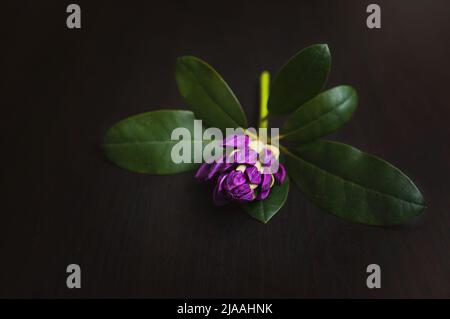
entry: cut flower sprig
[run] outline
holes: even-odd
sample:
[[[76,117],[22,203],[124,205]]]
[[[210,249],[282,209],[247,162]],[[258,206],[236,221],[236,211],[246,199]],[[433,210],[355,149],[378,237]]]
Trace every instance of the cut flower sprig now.
[[[278,135],[268,137],[261,149],[271,151],[273,163],[279,164],[277,171],[261,172],[267,166],[251,161],[250,154],[260,149],[256,142],[250,147],[250,142],[262,139],[249,129],[247,117],[234,93],[218,72],[203,60],[192,56],[183,56],[176,60],[176,80],[181,96],[193,111],[177,110],[164,110],[149,112],[130,117],[115,124],[107,131],[103,145],[106,156],[120,167],[139,173],[172,174],[197,169],[196,178],[214,180],[213,199],[218,205],[237,201],[250,216],[266,224],[282,208],[288,196],[291,180],[309,200],[327,212],[351,222],[382,226],[401,224],[423,213],[425,202],[421,192],[411,179],[390,163],[345,144],[321,139],[338,130],[350,120],[358,105],[358,94],[352,86],[342,85],[324,90],[331,66],[331,55],[327,44],[314,44],[295,54],[277,73],[272,82],[268,71],[260,74],[260,105],[259,128],[268,128],[269,116],[288,115]],[[171,152],[176,142],[172,139],[171,132],[182,127],[193,137],[195,119],[201,120],[209,127],[217,128],[223,132],[228,128],[244,128],[244,147],[232,144],[231,157],[242,157],[244,163],[229,163],[203,164],[199,167],[195,161],[176,162],[171,159]],[[227,144],[227,139],[239,139],[234,136],[226,136],[222,143]],[[276,144],[276,151],[266,146]],[[273,155],[281,151],[285,156]],[[245,146],[246,137],[249,144]],[[194,144],[198,141],[190,140]]]

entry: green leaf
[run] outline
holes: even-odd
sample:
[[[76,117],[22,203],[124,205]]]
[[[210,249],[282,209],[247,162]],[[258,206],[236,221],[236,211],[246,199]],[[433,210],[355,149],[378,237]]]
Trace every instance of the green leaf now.
[[[358,100],[356,91],[350,86],[339,86],[321,93],[307,102],[293,113],[287,120],[282,129],[282,138],[296,143],[303,143],[311,141],[323,136],[331,133],[337,130],[345,124],[351,117],[357,106]]]
[[[269,196],[265,200],[259,201],[254,201],[244,205],[243,206],[245,210],[249,215],[258,220],[264,223],[266,223],[281,209],[285,202],[287,198],[289,191],[289,179],[287,176],[285,180],[282,185],[274,185],[271,190]]]
[[[185,56],[177,59],[176,68],[176,79],[179,91],[184,99],[193,109],[196,117],[204,121],[207,125],[218,128],[224,131],[227,128],[247,128],[247,121],[246,116],[238,100],[228,85],[216,71],[209,65],[205,62],[195,57],[189,56]]]
[[[325,84],[328,76],[331,64],[331,58],[328,46],[325,44],[318,44],[305,48],[289,60],[281,69],[276,76],[272,85],[268,103],[269,112],[276,114],[283,114],[294,110],[307,101],[314,97],[321,91]]]
[[[115,124],[108,130],[104,139],[103,147],[107,157],[118,166],[131,171],[140,173],[163,174],[172,174],[194,169],[199,165],[193,163],[194,148],[201,150],[202,144],[201,140],[194,141],[194,115],[191,111],[177,110],[162,110],[144,113],[129,117]],[[180,141],[171,139],[172,131],[177,128],[185,128],[190,132],[191,149],[191,163],[176,163],[172,160],[171,155],[172,147]]]
[[[344,144],[328,141],[317,141],[288,151],[287,165],[288,173],[294,182],[310,200],[320,207],[335,215],[352,222],[374,225],[391,225],[400,224],[422,213],[425,207],[424,200],[421,193],[409,178],[398,169],[385,161]]]

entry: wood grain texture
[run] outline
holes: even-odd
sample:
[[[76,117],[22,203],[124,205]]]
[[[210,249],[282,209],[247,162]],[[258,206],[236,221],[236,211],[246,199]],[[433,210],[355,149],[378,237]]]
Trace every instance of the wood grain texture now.
[[[78,1],[82,9],[82,30],[68,30],[65,25],[67,1],[26,1],[2,3],[0,97],[2,130],[0,240],[0,297],[450,297],[450,149],[448,145],[450,136],[448,90],[450,79],[450,7],[447,1],[376,1],[382,7],[382,30],[370,30],[365,26],[367,1],[296,1],[281,2],[241,2],[161,1],[159,5],[149,1]],[[176,56],[194,55],[206,60],[220,72],[239,98],[253,125],[257,118],[258,76],[265,68],[273,73],[295,52],[313,43],[329,43],[333,61],[328,87],[349,83],[359,92],[360,104],[350,123],[332,137],[390,161],[412,177],[422,191],[428,206],[424,217],[401,227],[381,228],[351,224],[320,211],[293,186],[283,209],[265,226],[235,207],[217,208],[212,205],[211,189],[194,181],[193,172],[174,176],[138,175],[121,170],[106,160],[100,149],[100,142],[108,126],[130,115],[162,108],[187,108],[177,91],[174,72]],[[83,288],[71,291],[65,287],[66,266],[71,263],[81,264]],[[382,289],[366,289],[366,265],[378,263],[382,269]],[[271,125],[280,125],[282,120],[271,120]]]

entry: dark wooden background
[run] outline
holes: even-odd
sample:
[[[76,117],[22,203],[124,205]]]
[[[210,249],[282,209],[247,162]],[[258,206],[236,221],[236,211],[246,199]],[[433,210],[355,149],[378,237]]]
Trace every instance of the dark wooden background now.
[[[161,1],[76,1],[82,8],[82,30],[69,30],[65,26],[67,1],[13,1],[1,4],[1,63],[0,80],[1,130],[0,297],[450,297],[450,104],[450,4],[447,0],[419,1],[374,1],[382,7],[382,30],[369,30],[365,25],[367,5],[373,1]],[[257,116],[257,77],[264,68],[274,73],[293,53],[313,43],[328,43],[334,59],[328,87],[340,84],[351,84],[359,91],[360,105],[352,121],[333,137],[389,160],[413,178],[424,194],[428,207],[423,217],[401,227],[379,228],[347,223],[317,209],[293,186],[285,206],[268,225],[263,225],[233,207],[218,209],[212,205],[210,189],[193,181],[193,172],[172,176],[154,176],[133,174],[118,168],[106,161],[99,147],[104,132],[113,123],[132,114],[163,108],[186,108],[175,85],[174,64],[176,56],[192,54],[211,62],[230,84],[252,120]],[[382,289],[370,290],[366,287],[366,265],[378,263],[382,269]],[[82,289],[66,289],[66,265],[76,263],[82,267]]]

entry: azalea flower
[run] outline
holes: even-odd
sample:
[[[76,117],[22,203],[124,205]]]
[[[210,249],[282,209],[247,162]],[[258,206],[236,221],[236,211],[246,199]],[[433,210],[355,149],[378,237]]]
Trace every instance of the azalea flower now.
[[[282,184],[286,177],[286,171],[284,165],[279,162],[279,149],[272,145],[265,144],[257,139],[252,139],[248,134],[235,134],[226,137],[222,142],[222,146],[225,150],[225,155],[211,163],[203,163],[197,172],[195,176],[198,180],[207,181],[211,180],[215,181],[215,187],[213,193],[213,200],[216,205],[222,205],[232,202],[238,202],[242,203],[265,199],[269,196],[271,188]],[[270,168],[274,167],[278,167],[277,172],[272,172]]]

